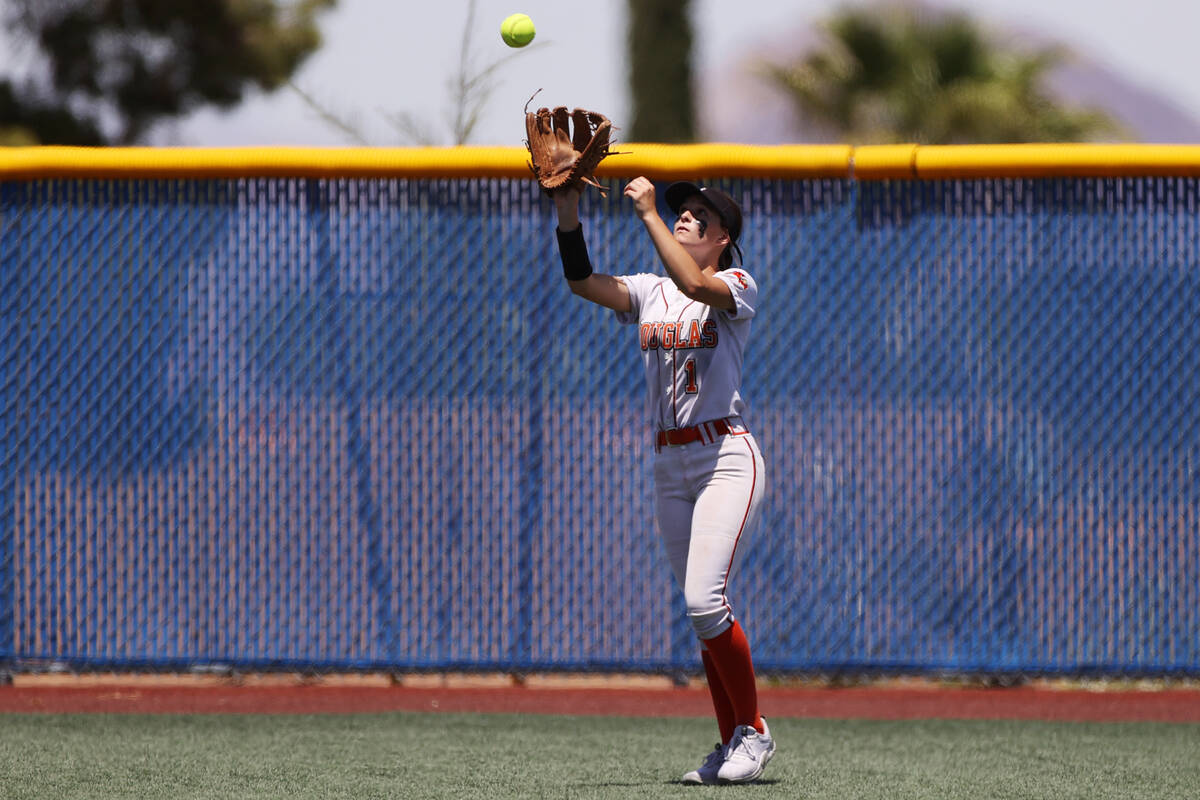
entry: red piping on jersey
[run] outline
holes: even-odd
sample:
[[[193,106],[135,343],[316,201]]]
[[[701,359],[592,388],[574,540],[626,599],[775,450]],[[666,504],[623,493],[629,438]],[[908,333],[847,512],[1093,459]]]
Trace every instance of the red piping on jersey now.
[[[722,587],[722,600],[727,612],[732,613],[732,609],[727,600],[726,593],[730,571],[735,557],[737,548],[740,543],[740,538],[744,530],[750,512],[757,483],[757,465],[754,450],[747,438],[743,440],[750,451],[753,470],[752,486],[745,513],[742,520],[729,561],[726,568],[726,577]]]
[[[658,285],[664,304],[664,317],[669,306],[664,287],[667,279],[662,279]],[[655,357],[656,369],[661,384],[661,360],[657,357]],[[675,374],[673,369],[672,380],[672,395],[674,395]],[[674,406],[674,401],[672,398],[672,411]],[[661,340],[659,344],[661,348]],[[655,415],[657,418],[657,410]],[[677,422],[677,415],[676,417],[676,424]]]
[[[672,369],[672,410],[674,423],[673,427],[679,428],[678,413],[678,401],[676,392],[677,380],[677,357],[679,350],[673,347],[671,351]],[[681,321],[688,308],[697,301],[692,300],[684,306],[676,320],[677,322]],[[676,334],[678,337],[678,328]],[[697,378],[697,387],[699,382]]]

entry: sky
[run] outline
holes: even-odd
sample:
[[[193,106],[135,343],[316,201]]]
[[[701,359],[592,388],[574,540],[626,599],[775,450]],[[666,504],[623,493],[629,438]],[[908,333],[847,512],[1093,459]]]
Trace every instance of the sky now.
[[[494,64],[493,89],[469,144],[520,146],[524,137],[523,109],[529,97],[541,88],[533,106],[582,106],[605,112],[619,128],[629,108],[625,61],[626,3],[622,0],[477,0],[473,25],[466,29],[468,3],[464,0],[339,0],[337,8],[320,18],[324,45],[296,74],[294,82],[320,106],[349,121],[368,146],[402,146],[420,143],[388,120],[402,113],[421,119],[431,144],[452,144],[454,102],[450,82],[459,69],[464,30],[470,34],[470,72],[477,73]],[[1136,86],[1154,90],[1192,117],[1200,120],[1200,4],[1191,0],[975,0],[971,2],[926,1],[928,5],[966,10],[986,25],[1048,37],[1107,67]],[[157,131],[152,144],[188,146],[352,146],[360,143],[324,120],[299,94],[286,88],[270,95],[256,93],[234,111],[204,110]],[[703,76],[731,69],[767,44],[806,30],[845,4],[829,0],[693,0],[696,72]],[[534,44],[517,51],[504,46],[499,34],[500,21],[513,12],[529,13],[538,28]]]

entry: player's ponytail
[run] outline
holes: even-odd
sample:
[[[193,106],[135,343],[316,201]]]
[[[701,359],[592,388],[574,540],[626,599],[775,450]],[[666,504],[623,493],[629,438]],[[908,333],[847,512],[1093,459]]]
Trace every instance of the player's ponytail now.
[[[733,254],[732,249],[734,245],[732,242],[728,245],[727,245],[721,253],[718,259],[718,270],[724,270],[731,266],[733,262]]]

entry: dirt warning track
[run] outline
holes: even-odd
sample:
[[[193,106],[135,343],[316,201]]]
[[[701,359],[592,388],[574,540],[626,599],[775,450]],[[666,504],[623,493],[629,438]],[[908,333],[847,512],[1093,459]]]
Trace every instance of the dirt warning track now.
[[[531,688],[523,686],[469,687],[345,686],[177,686],[98,685],[92,686],[0,686],[0,712],[39,713],[290,713],[450,712],[648,716],[653,717],[709,717],[712,713],[709,696],[703,688]],[[998,688],[965,688],[868,686],[847,688],[768,688],[760,691],[760,706],[765,714],[776,717],[858,719],[1022,719],[1031,720],[1200,722],[1200,689],[1112,690],[1063,689],[1034,687]]]

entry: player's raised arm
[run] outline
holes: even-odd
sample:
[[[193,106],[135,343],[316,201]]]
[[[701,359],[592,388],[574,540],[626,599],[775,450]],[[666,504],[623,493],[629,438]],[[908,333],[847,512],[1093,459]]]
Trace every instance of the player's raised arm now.
[[[645,226],[653,244],[669,276],[683,294],[689,298],[710,306],[731,311],[736,307],[728,284],[715,276],[721,255],[730,244],[731,238],[718,212],[703,200],[699,194],[686,199],[680,209],[680,216],[673,231],[658,214],[653,183],[644,177],[637,177],[626,186],[624,194],[634,202],[635,212]]]
[[[631,311],[631,302],[628,289],[624,283],[613,276],[594,272],[590,262],[578,214],[580,190],[569,186],[554,190],[553,195],[558,220],[557,237],[565,276],[572,293],[590,301],[619,312]]]

